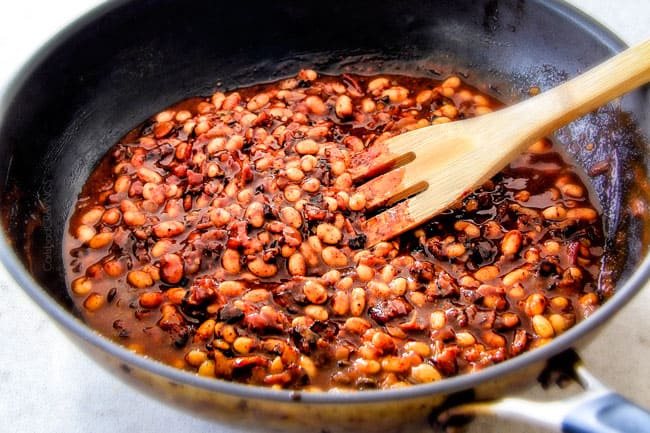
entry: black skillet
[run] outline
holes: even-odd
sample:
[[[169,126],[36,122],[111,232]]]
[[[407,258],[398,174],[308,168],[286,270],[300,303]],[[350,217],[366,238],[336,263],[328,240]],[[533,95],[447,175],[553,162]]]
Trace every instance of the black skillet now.
[[[543,347],[484,371],[407,389],[339,394],[282,392],[201,378],[135,355],[91,331],[77,317],[65,289],[60,242],[69,212],[85,179],[104,152],[124,134],[156,111],[189,96],[210,94],[219,86],[224,89],[291,76],[304,66],[323,72],[351,71],[356,73],[393,72],[439,77],[455,73],[507,102],[522,99],[531,85],[546,89],[623,49],[623,43],[593,21],[563,3],[539,0],[339,1],[318,2],[274,1],[233,2],[164,0],[116,1],[102,5],[61,32],[22,69],[0,102],[0,182],[3,229],[0,239],[3,263],[26,292],[94,359],[129,383],[176,406],[247,428],[268,431],[424,431],[448,399],[499,397],[519,385],[531,383],[551,357],[583,343],[643,286],[650,272],[647,250],[647,215],[630,213],[630,200],[647,200],[647,143],[641,137],[650,131],[648,91],[638,91],[622,99],[621,109],[612,104],[558,132],[556,138],[562,143],[596,143],[595,150],[587,153],[581,145],[567,147],[567,153],[592,176],[589,180],[603,206],[609,247],[617,253],[607,267],[619,281],[617,294],[593,316]],[[575,424],[565,423],[566,431],[587,431],[583,418]]]

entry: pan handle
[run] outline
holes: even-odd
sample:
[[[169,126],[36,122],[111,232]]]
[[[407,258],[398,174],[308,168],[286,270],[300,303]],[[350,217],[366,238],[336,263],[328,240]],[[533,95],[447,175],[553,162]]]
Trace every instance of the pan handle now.
[[[566,433],[612,433],[616,432],[633,433],[650,433],[650,412],[631,402],[605,386],[590,373],[579,360],[574,369],[578,380],[586,391],[575,398],[575,403],[565,415],[562,421],[562,431]]]
[[[605,386],[586,369],[577,356],[572,372],[575,378],[585,390],[581,393],[563,400],[544,402],[531,401],[522,398],[508,397],[486,402],[474,402],[448,408],[438,420],[479,415],[492,415],[532,423],[557,431],[568,433],[650,433],[650,412],[631,402]]]
[[[606,433],[621,432],[650,433],[650,413],[614,392],[611,392],[600,397],[588,400],[568,414],[562,423],[562,431],[566,433]]]

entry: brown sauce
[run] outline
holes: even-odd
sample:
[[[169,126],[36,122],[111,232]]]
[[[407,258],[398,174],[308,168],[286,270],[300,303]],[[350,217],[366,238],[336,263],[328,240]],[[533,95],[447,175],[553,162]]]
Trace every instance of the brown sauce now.
[[[63,252],[70,292],[85,320],[102,334],[142,354],[202,375],[258,385],[311,390],[387,388],[427,382],[482,369],[544,344],[593,312],[604,301],[598,281],[604,251],[601,219],[578,175],[549,141],[544,139],[455,207],[401,238],[366,249],[361,224],[366,218],[364,200],[350,180],[351,157],[372,144],[413,128],[485,114],[501,104],[453,77],[443,82],[403,76],[320,76],[306,69],[293,79],[185,101],[162,112],[127,135],[107,153],[85,185],[71,217]]]

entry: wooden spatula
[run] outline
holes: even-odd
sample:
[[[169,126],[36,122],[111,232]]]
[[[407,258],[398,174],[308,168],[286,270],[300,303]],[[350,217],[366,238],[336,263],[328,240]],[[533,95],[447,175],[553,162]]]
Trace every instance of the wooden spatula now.
[[[451,206],[488,180],[537,140],[613,99],[650,81],[650,40],[629,49],[558,87],[510,107],[482,116],[460,121],[430,126],[399,135],[377,144],[354,156],[350,172],[356,181],[374,177],[357,188],[366,195],[368,210],[392,204],[406,197],[411,197],[367,220],[364,225],[367,246],[389,239],[415,227]]]

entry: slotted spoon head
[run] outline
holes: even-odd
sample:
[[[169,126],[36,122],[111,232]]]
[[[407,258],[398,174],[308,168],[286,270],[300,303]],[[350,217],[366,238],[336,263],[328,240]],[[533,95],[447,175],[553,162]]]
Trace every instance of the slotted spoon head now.
[[[493,114],[477,118],[430,126],[393,137],[382,144],[382,156],[376,164],[355,167],[360,171],[372,172],[392,165],[397,167],[362,184],[357,190],[366,196],[366,209],[370,211],[386,206],[394,206],[365,221],[364,226],[368,246],[409,230],[448,208],[466,196],[500,170],[521,151],[507,146],[492,146]]]

